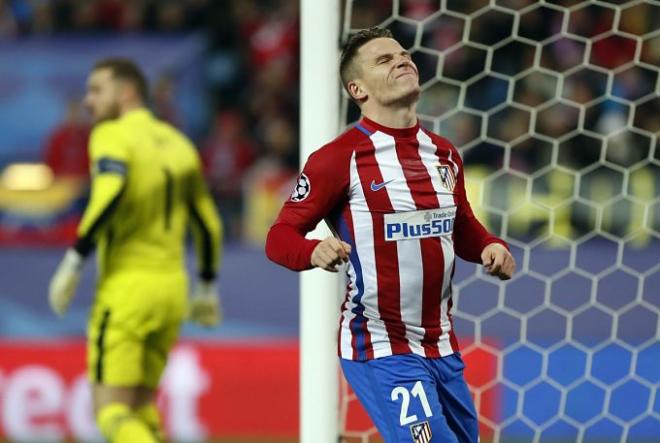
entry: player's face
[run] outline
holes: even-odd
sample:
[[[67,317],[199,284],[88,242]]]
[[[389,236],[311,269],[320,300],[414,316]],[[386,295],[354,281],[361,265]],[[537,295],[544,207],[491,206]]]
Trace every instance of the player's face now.
[[[87,92],[85,98],[85,103],[91,113],[94,123],[98,123],[102,121],[117,118],[120,114],[119,102],[120,88],[120,83],[114,78],[111,69],[99,69],[91,72],[87,84]]]
[[[420,94],[419,77],[417,67],[413,62],[410,55],[396,40],[389,38],[378,38],[370,41],[361,47],[358,53],[357,61],[359,65],[360,76],[358,80],[361,84],[369,99],[373,99],[383,105],[391,105],[398,102],[407,103],[416,101]]]

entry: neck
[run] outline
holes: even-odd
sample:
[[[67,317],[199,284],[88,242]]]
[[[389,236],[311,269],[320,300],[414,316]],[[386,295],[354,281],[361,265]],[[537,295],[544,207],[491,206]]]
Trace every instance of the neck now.
[[[140,102],[131,102],[121,105],[120,114],[122,116],[131,111],[145,107],[144,106],[144,104]]]
[[[364,103],[361,111],[364,116],[373,121],[384,126],[395,129],[401,129],[413,127],[417,124],[416,106],[416,102],[406,106],[399,106],[395,108],[388,107],[368,106],[368,103]]]

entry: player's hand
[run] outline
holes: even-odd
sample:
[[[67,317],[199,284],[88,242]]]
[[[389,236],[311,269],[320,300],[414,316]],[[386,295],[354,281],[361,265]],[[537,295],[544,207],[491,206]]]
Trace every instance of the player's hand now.
[[[482,251],[481,257],[483,265],[487,273],[491,275],[496,276],[501,280],[507,280],[511,278],[516,268],[515,260],[506,247],[499,243],[490,243]]]
[[[199,280],[196,285],[193,297],[190,302],[189,319],[190,320],[204,327],[212,327],[216,326],[221,322],[222,316],[222,312],[218,290],[216,282]]]
[[[53,311],[61,317],[66,313],[73,298],[81,276],[83,261],[83,257],[73,249],[68,249],[51,279],[49,286],[49,302]]]
[[[311,264],[315,267],[321,268],[330,272],[338,272],[337,265],[347,262],[349,255],[351,252],[351,246],[345,242],[333,237],[329,237],[317,244],[311,255]]]

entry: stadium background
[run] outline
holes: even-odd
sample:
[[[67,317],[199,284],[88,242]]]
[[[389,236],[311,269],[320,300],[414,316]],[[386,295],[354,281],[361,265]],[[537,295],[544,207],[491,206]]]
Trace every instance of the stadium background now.
[[[493,231],[507,235],[523,273],[506,287],[491,283],[472,266],[460,262],[457,271],[459,294],[456,321],[482,417],[484,436],[497,435],[501,441],[655,441],[660,434],[660,351],[658,321],[660,286],[659,117],[660,9],[658,2],[498,1],[407,0],[395,3],[383,0],[355,0],[349,25],[350,29],[386,22],[415,56],[426,91],[419,108],[423,123],[454,141],[465,158],[470,195],[479,216]],[[298,433],[297,276],[268,263],[261,252],[265,233],[292,185],[298,166],[298,1],[0,0],[0,383],[0,436],[16,441],[96,440],[89,409],[89,394],[83,381],[84,327],[93,287],[93,265],[89,265],[78,297],[65,320],[58,320],[47,308],[45,288],[64,247],[70,243],[88,191],[86,140],[90,128],[80,104],[89,67],[99,57],[120,54],[138,59],[152,81],[154,112],[183,129],[199,146],[210,185],[226,222],[226,250],[221,282],[226,322],[212,332],[187,325],[169,366],[161,399],[171,437],[177,441],[293,441]],[[353,401],[346,401],[349,430],[369,436],[369,426]],[[354,107],[346,107],[345,123],[357,118]]]

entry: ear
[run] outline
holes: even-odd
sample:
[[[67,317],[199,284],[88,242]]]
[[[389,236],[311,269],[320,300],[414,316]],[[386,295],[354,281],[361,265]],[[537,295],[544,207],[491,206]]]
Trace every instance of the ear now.
[[[118,81],[118,91],[121,102],[128,103],[133,102],[139,99],[137,89],[132,83],[125,81]]]
[[[130,95],[129,86],[126,82],[120,79],[116,81],[116,92],[118,100],[122,103],[128,101]]]
[[[348,92],[352,99],[358,102],[362,102],[366,99],[368,95],[366,91],[358,80],[352,80],[348,82],[347,87]]]

